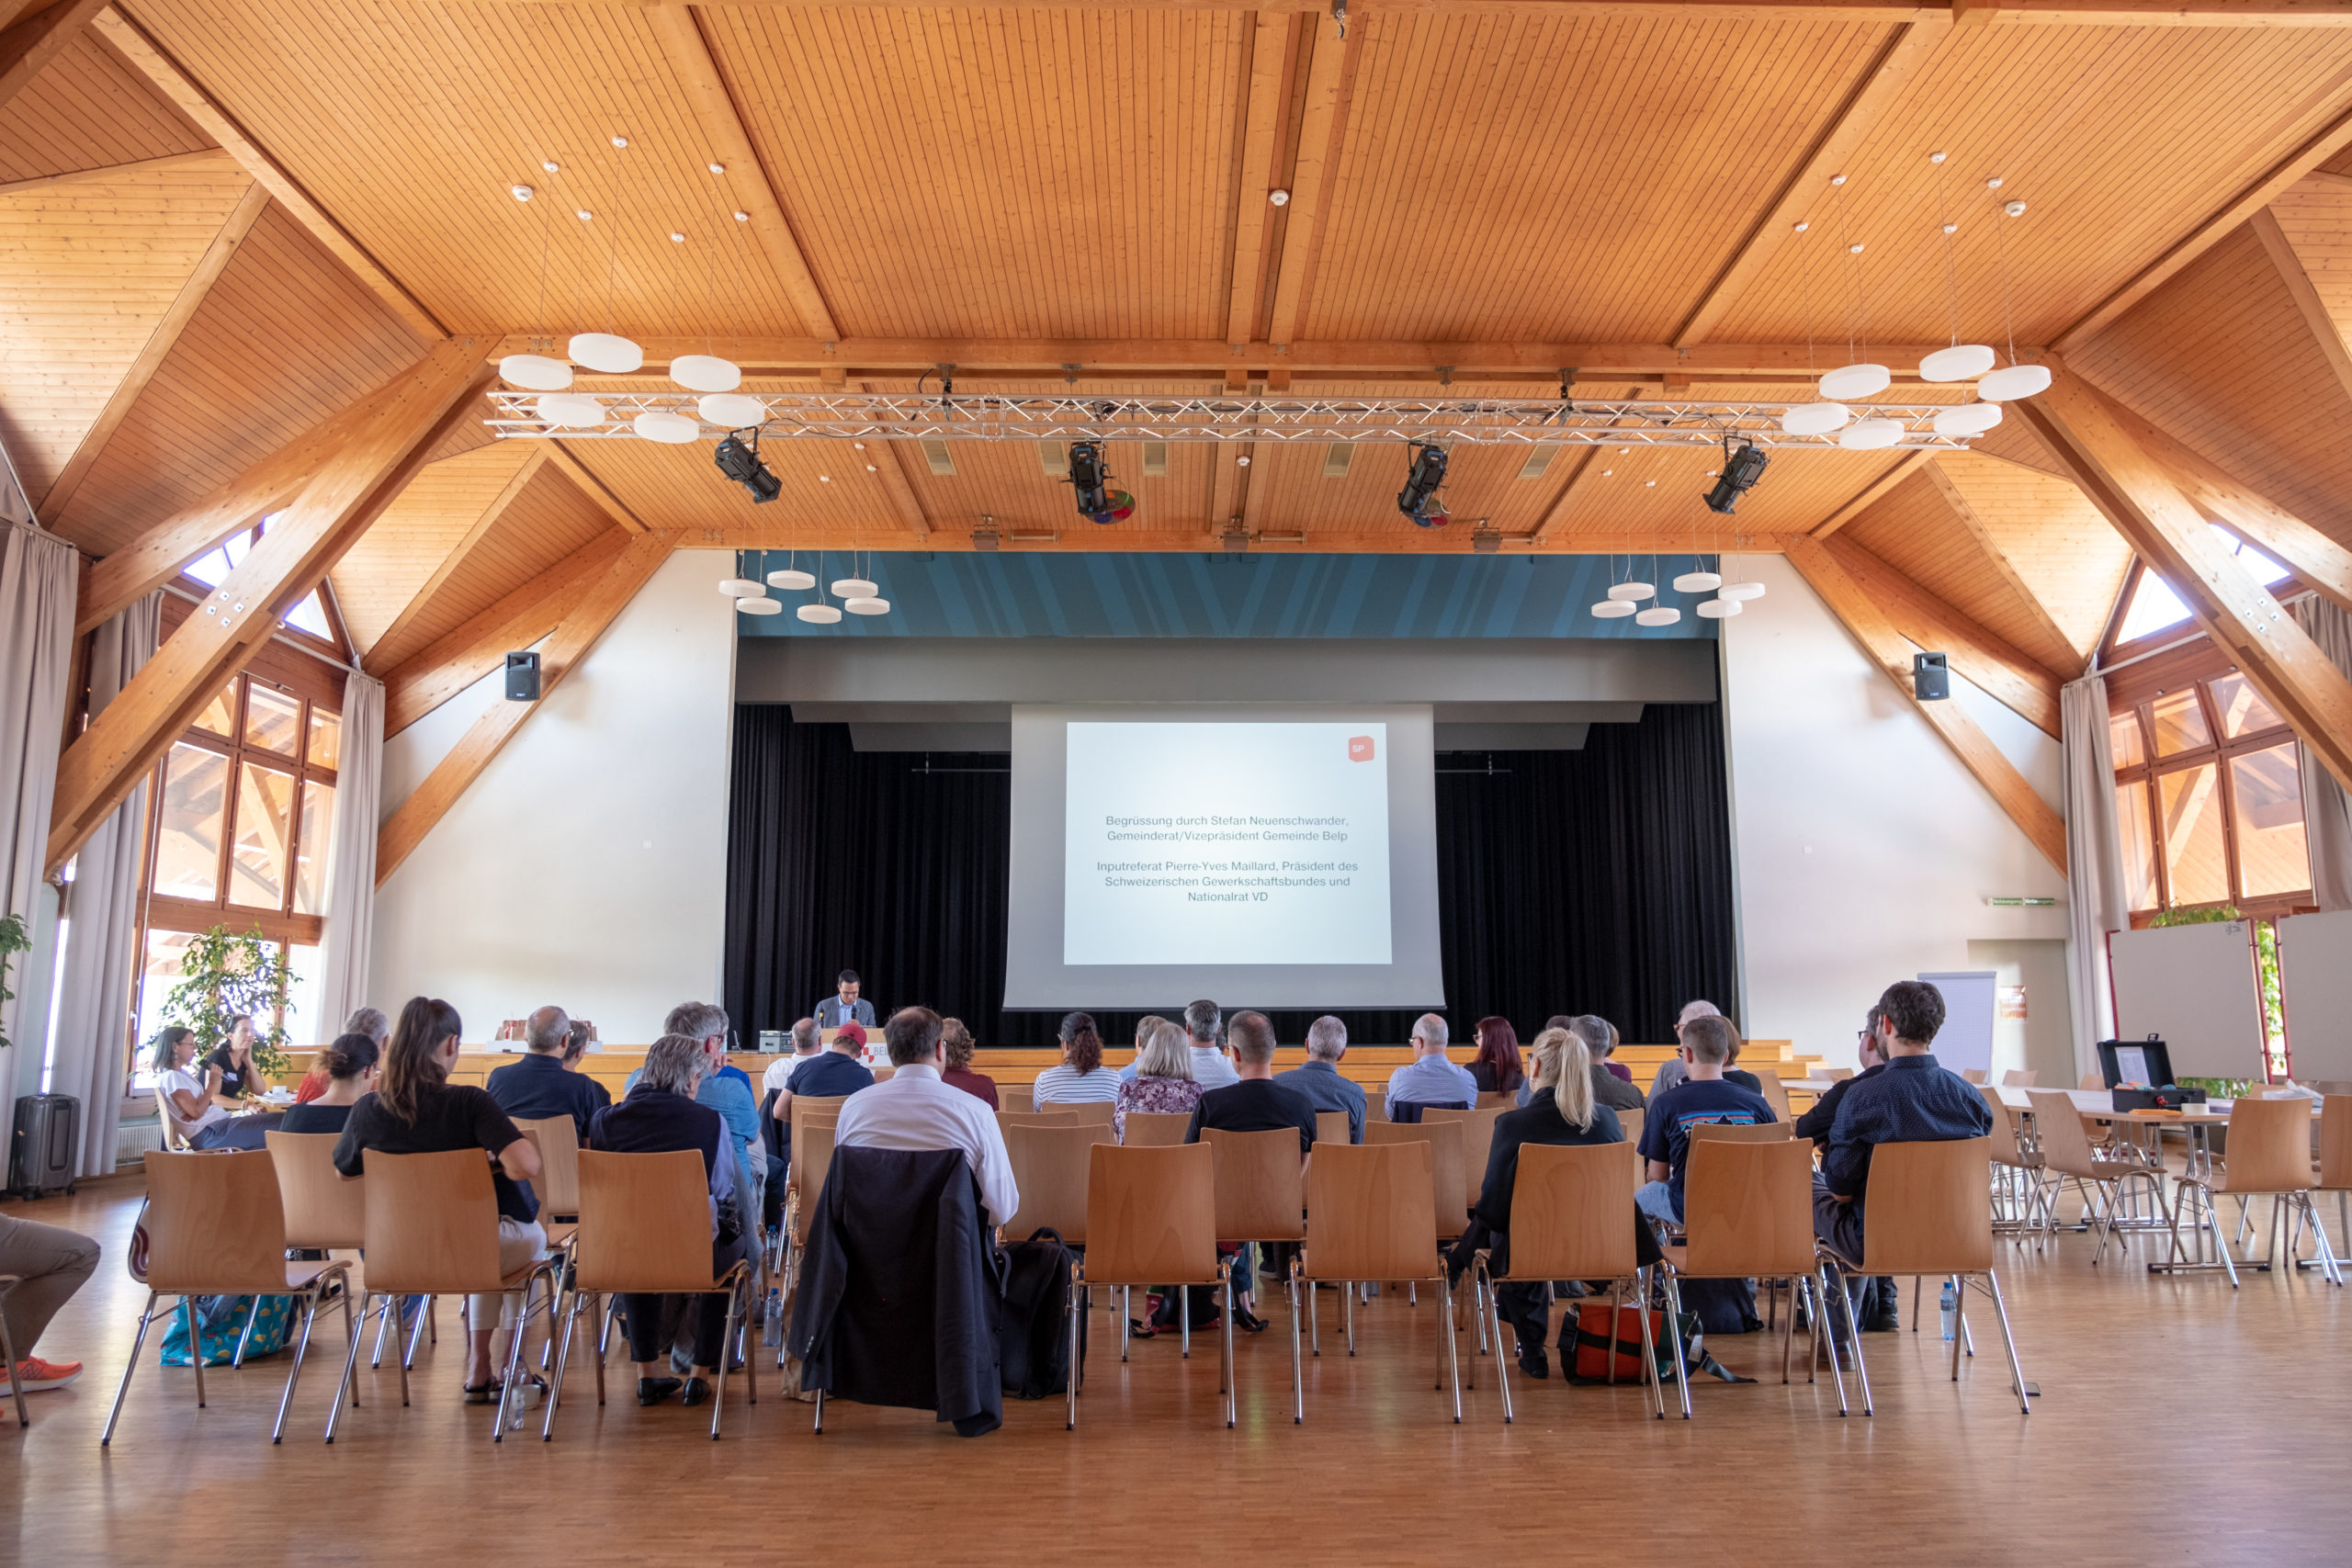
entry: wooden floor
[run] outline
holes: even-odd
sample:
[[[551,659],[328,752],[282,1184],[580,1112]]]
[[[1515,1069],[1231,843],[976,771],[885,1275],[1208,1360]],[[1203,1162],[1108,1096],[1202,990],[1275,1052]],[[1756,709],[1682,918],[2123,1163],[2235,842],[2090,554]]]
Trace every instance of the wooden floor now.
[[[284,1447],[266,1442],[283,1361],[208,1375],[210,1408],[194,1408],[191,1372],[142,1366],[111,1450],[96,1444],[142,1297],[121,1262],[139,1189],[123,1179],[8,1212],[97,1235],[106,1260],[40,1348],[91,1365],[75,1388],[33,1396],[33,1427],[0,1437],[22,1454],[0,1462],[0,1563],[518,1562],[528,1533],[548,1562],[1031,1562],[1111,1552],[1179,1562],[1269,1554],[1301,1562],[2019,1562],[2091,1564],[2352,1562],[2352,1304],[2312,1276],[2151,1278],[2142,1241],[2125,1266],[2092,1269],[2084,1236],[2018,1253],[2004,1275],[2029,1376],[2044,1390],[2030,1420],[2017,1414],[1989,1319],[1958,1385],[1947,1381],[1931,1299],[1921,1334],[1868,1336],[1879,1414],[1840,1420],[1829,1385],[1779,1384],[1777,1337],[1715,1340],[1723,1360],[1771,1381],[1697,1388],[1698,1420],[1651,1420],[1636,1391],[1516,1383],[1519,1421],[1505,1427],[1490,1378],[1482,1375],[1457,1427],[1430,1385],[1432,1308],[1387,1298],[1361,1315],[1363,1354],[1351,1361],[1331,1332],[1307,1372],[1307,1424],[1292,1425],[1283,1325],[1240,1344],[1241,1422],[1221,1426],[1213,1343],[1181,1363],[1170,1338],[1138,1345],[1127,1369],[1097,1353],[1077,1433],[1064,1432],[1061,1401],[1012,1404],[998,1435],[965,1442],[917,1414],[834,1405],[823,1438],[810,1435],[808,1406],[774,1397],[729,1412],[726,1441],[707,1439],[707,1411],[594,1404],[585,1378],[574,1381],[553,1442],[490,1443],[488,1412],[460,1404],[456,1336],[420,1358],[416,1404],[403,1411],[389,1360],[330,1450],[318,1441],[334,1372],[314,1359]]]

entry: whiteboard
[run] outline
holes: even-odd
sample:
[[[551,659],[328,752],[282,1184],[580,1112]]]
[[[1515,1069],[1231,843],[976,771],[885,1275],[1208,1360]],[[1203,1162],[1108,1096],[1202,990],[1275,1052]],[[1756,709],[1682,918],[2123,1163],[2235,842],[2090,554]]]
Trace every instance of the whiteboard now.
[[[2352,1080],[2352,911],[2294,916],[2278,922],[2282,992],[2293,1077],[2299,1081]]]
[[[1972,1069],[1989,1076],[1995,1026],[1997,971],[1921,973],[1917,979],[1934,985],[1944,998],[1946,1019],[1933,1043],[1933,1052],[1939,1066],[1958,1074]]]
[[[2264,1077],[2264,1029],[2248,925],[2240,920],[2113,932],[2109,938],[2110,971],[2120,1040],[2136,1040],[2153,1033],[2166,1043],[2175,1077],[2248,1078]]]

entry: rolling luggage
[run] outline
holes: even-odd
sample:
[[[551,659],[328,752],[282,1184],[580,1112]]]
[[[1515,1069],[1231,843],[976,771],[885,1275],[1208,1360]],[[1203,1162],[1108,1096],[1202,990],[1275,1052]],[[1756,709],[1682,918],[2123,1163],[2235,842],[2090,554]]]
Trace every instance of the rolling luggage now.
[[[39,1197],[61,1190],[70,1196],[74,1192],[80,1104],[74,1096],[46,1094],[22,1097],[16,1103],[7,1185],[11,1192],[21,1197]]]

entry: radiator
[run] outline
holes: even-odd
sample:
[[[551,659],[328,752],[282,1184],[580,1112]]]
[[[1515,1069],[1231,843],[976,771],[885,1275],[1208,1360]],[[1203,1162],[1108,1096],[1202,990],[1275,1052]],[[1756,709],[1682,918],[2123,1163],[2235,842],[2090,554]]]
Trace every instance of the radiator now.
[[[144,1122],[130,1122],[119,1125],[116,1135],[115,1162],[119,1166],[141,1166],[145,1153],[162,1150],[164,1146],[160,1123],[151,1119]]]

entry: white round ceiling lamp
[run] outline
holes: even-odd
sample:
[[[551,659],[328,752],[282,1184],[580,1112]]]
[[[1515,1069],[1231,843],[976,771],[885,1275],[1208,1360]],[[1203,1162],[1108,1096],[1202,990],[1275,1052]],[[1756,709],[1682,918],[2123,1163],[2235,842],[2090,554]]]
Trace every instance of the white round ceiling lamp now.
[[[1742,604],[1737,600],[1719,598],[1703,601],[1694,608],[1696,615],[1702,618],[1718,619],[1737,615],[1742,613]]]
[[[568,344],[568,353],[574,362],[592,370],[607,374],[628,374],[639,370],[643,363],[642,349],[631,340],[612,333],[590,333],[572,335]]]
[[[1690,593],[1712,592],[1721,585],[1722,578],[1714,572],[1701,570],[1677,576],[1671,582],[1677,592]]]
[[[756,580],[739,578],[721,580],[718,588],[719,592],[740,599],[761,597],[764,595],[764,586]]]
[[[2005,402],[2034,396],[2047,389],[2052,381],[2052,373],[2046,366],[2030,364],[2013,364],[1990,371],[1975,384],[1979,397],[1990,402]]]
[[[580,393],[559,392],[543,394],[535,400],[535,412],[540,420],[549,424],[566,428],[592,427],[605,423],[605,409],[598,399]]]
[[[736,607],[740,613],[763,616],[780,615],[784,607],[781,603],[774,599],[763,596],[738,599]]]
[[[846,601],[852,599],[875,597],[879,593],[878,586],[870,581],[854,577],[836,580],[831,584],[831,592],[834,597]]]
[[[500,372],[503,378],[513,386],[535,391],[560,391],[570,388],[572,378],[571,367],[563,361],[535,354],[518,354],[503,356],[500,362]]]
[[[1657,626],[1677,624],[1680,618],[1680,610],[1672,607],[1657,606],[1640,611],[1634,617],[1638,625],[1645,626]]]
[[[1596,618],[1608,619],[1623,618],[1636,614],[1636,607],[1633,602],[1618,599],[1608,599],[1592,604],[1591,613]]]
[[[758,425],[764,422],[767,412],[763,403],[755,397],[731,391],[703,396],[697,405],[702,418],[713,424],[730,430],[741,429]]]
[[[670,368],[671,379],[682,388],[698,393],[724,393],[735,391],[741,382],[741,368],[726,359],[706,355],[686,355],[673,357]]]
[[[814,587],[816,581],[812,573],[795,569],[784,569],[769,572],[766,579],[768,585],[783,591],[805,591]]]
[[[798,618],[804,622],[814,624],[828,625],[838,623],[842,617],[842,611],[830,604],[811,604],[799,605],[796,613]]]
[[[1838,442],[1840,447],[1850,450],[1873,450],[1893,447],[1901,441],[1906,430],[1901,421],[1880,418],[1859,421],[1840,433]]]
[[[631,423],[636,433],[642,439],[668,445],[685,445],[695,442],[701,433],[697,421],[680,413],[656,411],[639,413]]]
[[[1891,371],[1883,365],[1862,363],[1839,367],[1823,375],[1818,385],[1819,397],[1827,402],[1841,403],[1873,396],[1886,389],[1891,383]]]
[[[1956,344],[1931,353],[1922,358],[1917,368],[1922,380],[1933,383],[1949,383],[1972,379],[1991,369],[1996,361],[1993,347],[1982,344]]]
[[[1970,436],[1983,434],[2000,423],[2003,417],[2002,406],[1997,402],[1974,402],[1940,411],[1933,419],[1933,428],[1938,434],[1951,436]]]
[[[1654,597],[1656,590],[1653,584],[1642,581],[1628,581],[1612,585],[1607,591],[1607,596],[1610,600],[1630,603],[1634,603]]]
[[[1761,598],[1767,593],[1767,585],[1758,581],[1728,583],[1719,591],[1718,598],[1736,603]]]
[[[847,600],[842,607],[850,614],[869,616],[887,615],[890,609],[889,602],[873,595],[864,595]]]
[[[1833,433],[1846,425],[1851,418],[1851,412],[1843,403],[1826,401],[1791,406],[1782,414],[1781,424],[1784,433],[1800,435],[1816,435]]]

